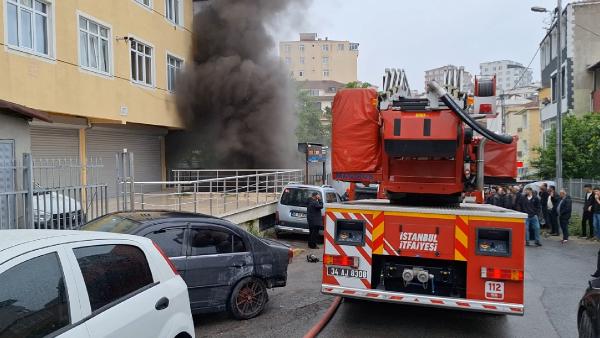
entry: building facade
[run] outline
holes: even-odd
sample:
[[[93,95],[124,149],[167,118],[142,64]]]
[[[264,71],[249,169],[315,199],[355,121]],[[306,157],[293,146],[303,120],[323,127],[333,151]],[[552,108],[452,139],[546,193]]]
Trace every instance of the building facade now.
[[[357,70],[359,50],[359,44],[353,42],[324,39],[318,38],[316,33],[301,33],[299,41],[288,41],[280,42],[279,49],[279,53],[281,60],[289,69],[291,77],[297,81],[334,81],[346,84],[347,83],[357,81]]]
[[[530,85],[533,81],[532,70],[517,62],[509,60],[501,60],[499,61],[486,62],[480,64],[480,74],[484,76],[496,76],[496,84],[500,94],[505,91],[524,86]]]
[[[540,46],[541,80],[544,94],[541,103],[541,118],[544,135],[548,135],[554,126],[558,109],[557,104],[558,95],[562,95],[562,101],[561,114],[572,113],[576,115],[582,115],[589,112],[600,112],[600,39],[596,32],[600,31],[600,1],[582,1],[568,4],[563,10],[561,32],[562,74],[563,86],[560,90],[557,85],[558,55],[558,30],[556,20],[541,41]]]
[[[454,65],[448,65],[428,70],[425,71],[425,89],[427,86],[427,82],[435,81],[441,84],[444,84],[446,80],[445,77],[447,72],[458,72],[460,68],[465,68],[463,67],[458,67]],[[464,92],[472,93],[474,84],[473,81],[473,75],[469,72],[463,70],[463,74],[462,87]]]
[[[297,84],[299,89],[307,93],[311,100],[324,114],[327,109],[332,109],[332,103],[337,91],[345,87],[343,83],[335,81],[299,81]],[[325,115],[322,114],[321,121],[324,125],[330,124]]]
[[[519,179],[524,179],[535,176],[537,172],[532,166],[531,162],[538,158],[538,153],[534,149],[540,146],[541,138],[541,125],[539,104],[537,98],[526,103],[520,103],[510,104],[505,107],[505,112],[506,130],[509,135],[515,135],[518,137],[517,150],[517,161],[522,162],[522,166],[518,170],[518,175]]]
[[[114,181],[115,153],[127,149],[135,154],[136,179],[160,179],[165,176],[164,153],[164,137],[170,128],[183,128],[183,123],[176,112],[174,96],[176,75],[191,54],[193,13],[191,0],[131,0],[109,1],[0,0],[0,12],[4,13],[0,30],[2,40],[0,52],[0,99],[48,113],[54,123],[32,120],[31,125],[31,152],[35,158],[77,158],[83,161],[90,157],[101,158],[104,164],[102,175]]]

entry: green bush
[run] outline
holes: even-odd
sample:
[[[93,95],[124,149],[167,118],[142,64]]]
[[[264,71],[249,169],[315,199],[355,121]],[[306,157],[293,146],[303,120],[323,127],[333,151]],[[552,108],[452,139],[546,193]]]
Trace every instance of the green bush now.
[[[568,228],[569,228],[569,235],[572,236],[581,236],[581,219],[582,218],[577,215],[573,215],[571,218]]]

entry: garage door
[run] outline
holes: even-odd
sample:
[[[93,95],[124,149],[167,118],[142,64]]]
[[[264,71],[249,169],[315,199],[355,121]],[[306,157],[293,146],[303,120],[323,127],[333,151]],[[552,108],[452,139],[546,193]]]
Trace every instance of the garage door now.
[[[100,158],[103,165],[101,169],[96,171],[99,177],[95,178],[89,178],[95,181],[99,180],[102,183],[108,184],[109,194],[111,197],[115,195],[116,175],[116,154],[122,152],[124,148],[134,155],[134,173],[136,181],[161,181],[161,154],[160,135],[145,133],[138,130],[127,130],[95,129],[93,128],[87,132],[87,156]]]
[[[31,126],[31,147],[32,157],[35,159],[63,159],[67,158],[78,159],[79,157],[79,140],[78,129],[57,128],[39,127],[35,127]]]

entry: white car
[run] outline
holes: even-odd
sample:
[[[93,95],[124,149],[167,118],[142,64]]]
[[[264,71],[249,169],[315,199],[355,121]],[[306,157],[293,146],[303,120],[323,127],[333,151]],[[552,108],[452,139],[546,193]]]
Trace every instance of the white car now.
[[[75,338],[122,337],[194,338],[194,332],[187,287],[170,262],[152,241],[143,237],[97,232],[49,230],[1,230],[0,235],[0,337],[71,337]]]

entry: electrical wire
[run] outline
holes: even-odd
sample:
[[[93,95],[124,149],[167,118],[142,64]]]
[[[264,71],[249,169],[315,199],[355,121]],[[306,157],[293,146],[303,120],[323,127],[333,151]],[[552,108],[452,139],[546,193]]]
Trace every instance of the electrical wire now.
[[[537,49],[530,61],[528,65],[523,70],[519,78],[516,82],[511,90],[511,91],[517,88],[525,73],[529,70],[530,70],[530,67],[533,62],[538,54],[541,48],[541,44],[540,44]]]

